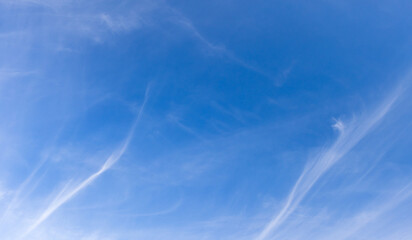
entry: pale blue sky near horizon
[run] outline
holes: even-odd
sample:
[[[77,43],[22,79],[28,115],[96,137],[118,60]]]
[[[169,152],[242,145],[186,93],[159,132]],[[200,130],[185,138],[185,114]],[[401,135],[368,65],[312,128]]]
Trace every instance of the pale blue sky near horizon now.
[[[179,239],[309,240],[412,239],[412,93],[412,3],[406,0],[360,1],[323,0],[310,1],[278,1],[212,0],[208,1],[158,0],[81,1],[71,0],[0,0],[0,239],[9,240],[92,240]]]

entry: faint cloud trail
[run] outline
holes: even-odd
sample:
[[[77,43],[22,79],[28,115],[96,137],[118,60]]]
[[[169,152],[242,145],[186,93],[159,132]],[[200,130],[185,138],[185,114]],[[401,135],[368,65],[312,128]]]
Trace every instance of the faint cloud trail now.
[[[68,201],[76,195],[76,194],[89,185],[102,174],[113,166],[122,156],[127,149],[134,134],[137,124],[141,118],[144,108],[148,99],[150,88],[150,83],[146,90],[144,100],[142,105],[125,140],[123,142],[118,149],[115,150],[107,159],[100,169],[78,185],[75,188],[68,190],[66,185],[59,194],[46,209],[34,223],[28,229],[23,236],[25,236],[34,230],[52,214],[62,205]]]
[[[264,239],[281,225],[296,209],[306,195],[321,176],[335,164],[360,141],[364,138],[373,127],[388,113],[395,102],[402,94],[405,88],[404,83],[406,81],[402,81],[401,83],[390,96],[386,98],[380,106],[370,115],[363,118],[358,121],[352,121],[346,127],[341,121],[337,121],[333,127],[339,130],[340,134],[332,146],[320,152],[315,158],[311,160],[312,164],[308,165],[304,170],[295,184],[288,196],[285,204],[278,214],[271,220],[255,239],[256,240],[262,240]],[[403,80],[409,80],[410,76],[409,74],[407,79]]]
[[[40,181],[41,180],[37,180],[28,190],[28,185],[34,181],[34,178],[46,161],[45,157],[35,168],[32,172],[28,177],[20,186],[15,192],[13,197],[9,204],[7,206],[1,218],[0,219],[0,227],[4,222],[10,215],[12,211],[13,210],[32,192],[38,185]]]
[[[274,76],[268,72],[263,70],[260,68],[240,58],[230,51],[224,46],[220,46],[215,44],[210,41],[202,34],[199,31],[193,24],[191,20],[186,17],[180,12],[174,8],[168,7],[169,9],[177,18],[176,22],[186,29],[188,31],[198,40],[215,54],[219,54],[225,57],[229,60],[238,65],[244,68],[254,72],[266,78],[270,79],[274,79]]]
[[[338,240],[344,240],[348,239],[360,230],[380,217],[386,213],[390,210],[398,206],[405,201],[411,197],[412,193],[411,188],[412,184],[409,183],[396,192],[390,199],[381,204],[373,210],[365,211],[359,213],[352,218],[345,222],[343,222],[342,226],[338,226],[334,231],[333,236],[333,239]],[[324,239],[331,239],[332,236],[327,236],[327,238],[321,238]]]

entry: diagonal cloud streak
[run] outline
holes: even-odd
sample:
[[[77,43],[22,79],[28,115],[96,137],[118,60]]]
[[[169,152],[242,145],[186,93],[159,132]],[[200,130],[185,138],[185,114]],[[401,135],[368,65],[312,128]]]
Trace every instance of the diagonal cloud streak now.
[[[348,221],[347,222],[343,222],[342,226],[339,226],[333,231],[333,239],[338,240],[343,240],[350,239],[354,234],[374,221],[375,221],[391,210],[397,207],[411,197],[412,193],[411,188],[412,184],[410,183],[405,186],[399,190],[388,200],[381,204],[376,208],[372,210],[360,212]],[[321,239],[331,239],[332,236],[328,236]]]
[[[51,203],[35,222],[29,227],[25,234],[26,235],[33,231],[61,206],[65,203],[71,199],[78,193],[89,185],[95,180],[102,174],[113,166],[123,155],[127,149],[134,134],[137,124],[141,118],[143,111],[147,101],[150,89],[150,84],[146,90],[144,99],[143,103],[131,128],[127,136],[119,148],[114,151],[107,159],[104,163],[99,170],[90,176],[85,180],[71,190],[67,190],[67,184],[55,199]]]
[[[385,99],[381,105],[370,115],[357,121],[352,121],[347,127],[340,121],[333,126],[338,129],[340,134],[332,146],[320,152],[315,158],[311,160],[312,164],[307,166],[302,173],[289,194],[285,204],[278,214],[268,223],[255,239],[256,240],[262,240],[282,225],[285,220],[294,212],[308,192],[309,192],[315,183],[335,164],[358,143],[367,135],[372,128],[376,126],[379,122],[390,110],[396,101],[402,94],[405,88],[404,84],[400,84],[398,88],[389,96]]]
[[[274,76],[268,72],[240,58],[230,51],[224,46],[213,43],[202,34],[194,25],[191,20],[186,17],[180,12],[174,8],[168,7],[169,9],[177,18],[176,22],[184,28],[195,38],[204,45],[215,54],[222,56],[244,68],[256,73],[264,77],[273,80]]]

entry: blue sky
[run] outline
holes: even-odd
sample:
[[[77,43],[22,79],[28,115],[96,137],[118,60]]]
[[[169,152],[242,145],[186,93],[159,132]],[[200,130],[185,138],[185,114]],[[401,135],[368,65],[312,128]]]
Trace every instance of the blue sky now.
[[[360,1],[320,0],[310,1],[272,1],[216,0],[202,1],[122,0],[118,1],[30,0],[0,0],[0,239],[13,240],[89,240],[170,239],[309,240],[412,239],[412,111],[412,2],[404,0]]]

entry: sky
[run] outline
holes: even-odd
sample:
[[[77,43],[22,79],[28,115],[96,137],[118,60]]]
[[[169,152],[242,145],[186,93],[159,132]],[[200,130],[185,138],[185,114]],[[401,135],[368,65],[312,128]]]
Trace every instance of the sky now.
[[[169,240],[314,240],[407,240],[412,239],[412,49],[412,2],[407,0],[358,1],[350,0],[278,1],[213,0],[203,1],[163,0],[0,0],[0,240]]]

